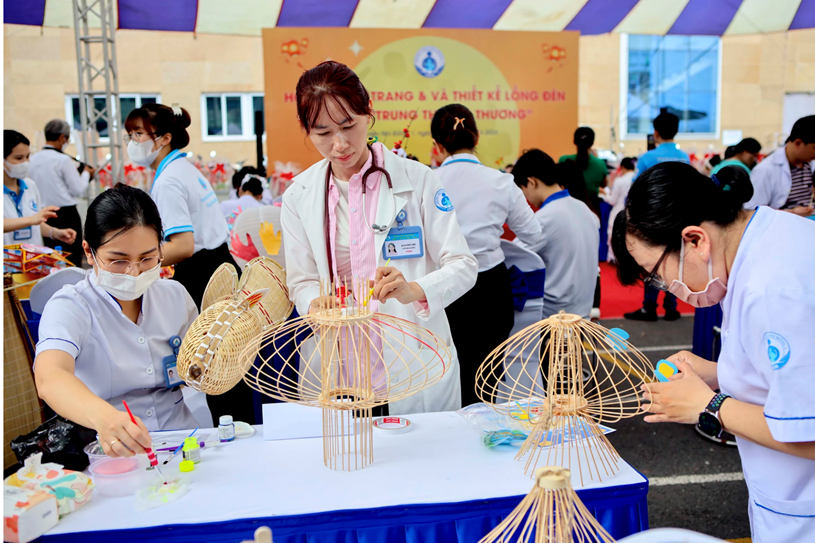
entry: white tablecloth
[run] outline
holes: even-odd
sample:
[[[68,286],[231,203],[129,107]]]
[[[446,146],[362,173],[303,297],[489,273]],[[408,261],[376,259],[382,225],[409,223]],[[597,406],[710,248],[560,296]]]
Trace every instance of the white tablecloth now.
[[[146,512],[135,511],[135,497],[111,498],[96,494],[86,506],[61,520],[48,535],[88,531],[126,529],[174,524],[202,524],[235,519],[293,515],[351,509],[365,509],[410,504],[450,503],[482,499],[526,495],[532,487],[532,480],[523,472],[523,463],[514,460],[517,449],[510,447],[488,450],[481,445],[479,434],[454,412],[409,415],[414,428],[406,434],[384,435],[381,430],[374,433],[374,463],[369,467],[353,472],[335,472],[323,466],[322,439],[307,439],[284,441],[263,441],[261,426],[253,437],[202,450],[202,462],[196,465],[189,493],[178,501]],[[572,468],[575,489],[606,487],[643,483],[645,478],[622,460],[617,475],[580,486],[576,463]],[[181,453],[162,470],[167,475],[176,473]],[[545,454],[538,466],[545,463]]]

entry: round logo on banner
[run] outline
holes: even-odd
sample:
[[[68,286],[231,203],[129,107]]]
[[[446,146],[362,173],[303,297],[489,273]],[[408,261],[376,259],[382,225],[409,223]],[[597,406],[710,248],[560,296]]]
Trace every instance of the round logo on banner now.
[[[772,332],[768,332],[764,334],[764,339],[767,349],[767,354],[774,370],[778,370],[784,367],[790,359],[790,346],[786,339],[779,334]]]
[[[452,211],[454,208],[452,203],[449,198],[444,189],[439,189],[435,195],[434,199],[436,207],[440,210],[446,212]]]
[[[433,78],[439,75],[443,70],[445,66],[445,58],[441,51],[436,46],[424,46],[418,50],[414,58],[414,65],[419,74],[427,78]]]

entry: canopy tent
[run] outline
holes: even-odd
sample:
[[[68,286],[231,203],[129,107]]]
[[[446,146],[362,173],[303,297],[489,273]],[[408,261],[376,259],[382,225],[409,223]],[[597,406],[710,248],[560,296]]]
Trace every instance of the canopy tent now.
[[[815,0],[228,0],[118,0],[118,29],[128,29],[247,35],[257,36],[266,27],[453,28],[552,31],[575,30],[587,35],[615,32],[636,34],[731,35],[778,32],[815,27]],[[4,23],[56,27],[73,27],[72,0],[4,0]]]

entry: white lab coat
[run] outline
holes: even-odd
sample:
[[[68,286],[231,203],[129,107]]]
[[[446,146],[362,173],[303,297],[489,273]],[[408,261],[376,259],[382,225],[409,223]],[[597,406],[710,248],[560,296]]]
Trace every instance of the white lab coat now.
[[[775,151],[756,166],[751,173],[751,179],[754,190],[753,197],[744,205],[745,209],[753,209],[759,206],[767,206],[777,209],[783,208],[789,197],[792,185],[792,180],[789,161],[788,161],[784,145]],[[811,164],[815,171],[815,160]]]
[[[718,360],[718,379],[722,391],[738,400],[763,407],[763,413],[771,435],[776,441],[788,443],[815,441],[815,396],[812,385],[815,378],[813,323],[815,319],[815,284],[812,279],[815,253],[801,249],[815,246],[815,225],[812,221],[766,207],[759,207],[745,230],[728,277],[727,294],[723,301],[722,350]],[[736,437],[750,498],[749,505],[752,539],[756,543],[809,543],[815,536],[815,461],[773,450],[745,439]]]
[[[390,403],[390,414],[403,414],[455,410],[460,408],[461,398],[458,360],[444,309],[474,286],[477,274],[477,261],[470,251],[456,219],[455,211],[442,211],[435,203],[436,194],[443,190],[439,178],[427,167],[415,161],[400,158],[392,153],[384,152],[384,165],[392,179],[395,208],[384,175],[381,180],[375,223],[394,225],[396,214],[404,208],[407,215],[406,226],[421,226],[423,230],[425,255],[419,258],[393,260],[390,265],[401,271],[407,281],[416,281],[426,293],[428,309],[423,311],[419,304],[404,305],[393,299],[379,305],[380,312],[416,323],[435,333],[450,349],[452,358],[442,379],[431,387],[403,400]],[[319,279],[330,277],[324,227],[325,182],[328,160],[322,160],[295,178],[283,197],[281,217],[287,266],[287,280],[291,298],[301,315],[307,314],[312,301],[320,295]],[[375,234],[377,266],[385,266],[382,249],[387,233]]]

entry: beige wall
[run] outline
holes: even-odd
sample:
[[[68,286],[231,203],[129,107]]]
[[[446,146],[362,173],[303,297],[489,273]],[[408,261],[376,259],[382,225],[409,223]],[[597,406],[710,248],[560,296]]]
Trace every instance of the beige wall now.
[[[760,141],[766,150],[770,150],[786,136],[781,133],[785,93],[794,92],[815,92],[815,30],[803,30],[783,33],[761,35],[726,37],[722,41],[721,106],[721,130],[742,130],[744,137],[753,137]],[[614,142],[616,150],[631,156],[643,152],[646,146],[644,138],[619,140],[620,82],[620,36],[615,34],[581,37],[579,113],[580,123],[592,127],[596,133],[596,147],[609,148]],[[719,151],[723,148],[720,140],[682,140],[679,145],[690,152],[706,153],[712,144],[714,150]],[[612,125],[616,134],[616,142],[611,141]]]
[[[236,161],[246,159],[254,163],[254,142],[202,142],[200,96],[206,92],[263,92],[262,38],[165,32],[120,31],[116,34],[121,93],[160,93],[164,103],[177,102],[189,110],[192,117],[190,150],[205,157],[212,151]],[[722,46],[722,78],[721,129],[741,129],[745,137],[755,137],[768,149],[781,137],[784,96],[786,92],[815,92],[815,29],[775,34],[723,38]],[[64,95],[77,92],[75,49],[72,30],[4,25],[4,128],[13,128],[33,137],[50,118],[64,117]],[[580,37],[579,96],[579,123],[595,128],[597,148],[609,148],[614,142],[615,150],[634,155],[645,150],[645,140],[627,140],[619,147],[620,73],[620,35]],[[681,141],[684,150],[706,152],[711,145],[717,150],[723,148],[720,141],[689,141]],[[618,137],[612,142],[612,126]]]
[[[255,162],[255,141],[202,142],[200,99],[202,92],[263,92],[263,71],[261,39],[257,37],[210,35],[196,36],[190,33],[133,31],[122,30],[116,36],[120,93],[160,93],[162,102],[169,104],[176,102],[189,111],[192,118],[189,150],[207,157],[212,150],[234,161],[249,159],[250,164]],[[42,28],[4,24],[4,127],[17,130],[32,138],[51,118],[65,118],[64,96],[78,91],[76,55],[72,29]]]

